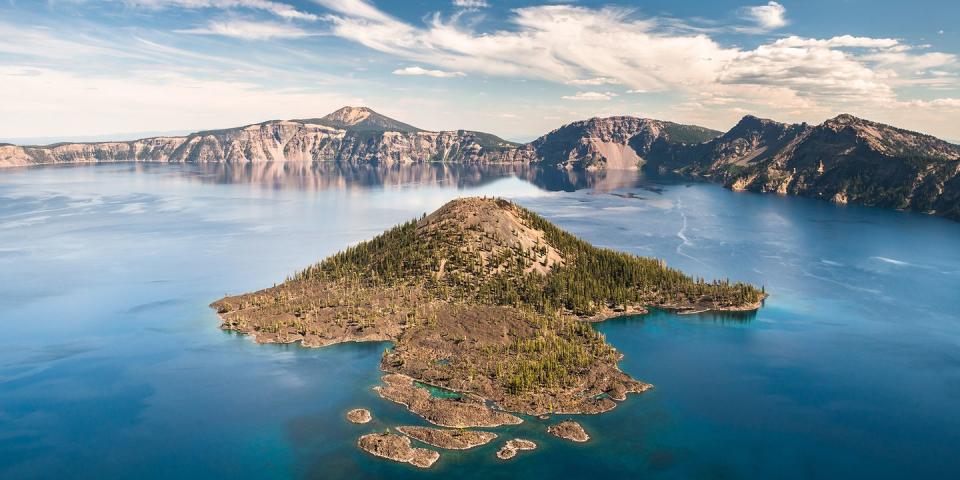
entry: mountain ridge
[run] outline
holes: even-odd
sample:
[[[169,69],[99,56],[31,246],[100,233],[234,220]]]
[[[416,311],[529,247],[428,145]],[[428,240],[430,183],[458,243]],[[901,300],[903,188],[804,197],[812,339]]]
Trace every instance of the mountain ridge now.
[[[932,136],[871,121],[847,114],[841,114],[818,125],[788,124],[747,116],[726,134],[699,145],[675,148],[667,154],[651,159],[657,169],[721,183],[734,190],[802,196],[827,200],[840,204],[855,204],[921,212],[960,219],[960,147]]]
[[[163,136],[117,142],[61,143],[44,146],[0,145],[0,167],[80,163],[133,162],[190,163],[310,162],[323,161],[393,165],[423,162],[494,164],[519,163],[590,171],[646,168],[721,183],[729,189],[819,198],[841,204],[857,204],[922,212],[960,220],[960,146],[934,137],[842,113],[817,125],[783,123],[747,114],[727,132],[661,120],[631,116],[595,117],[565,124],[523,145],[486,133],[467,130],[429,131],[383,116],[368,107],[345,107],[317,119],[273,120],[227,129],[200,131],[184,136]]]
[[[312,162],[317,161],[396,163],[411,163],[423,161],[477,163],[531,162],[531,158],[524,157],[528,152],[516,149],[516,144],[487,133],[464,130],[446,131],[426,131],[389,118],[365,107],[344,107],[321,118],[294,120],[272,120],[236,127],[200,131],[184,136],[150,137],[131,141],[59,143],[43,146],[0,146],[0,167],[10,167],[55,164],[133,162],[185,163],[206,162],[240,163],[274,161]]]

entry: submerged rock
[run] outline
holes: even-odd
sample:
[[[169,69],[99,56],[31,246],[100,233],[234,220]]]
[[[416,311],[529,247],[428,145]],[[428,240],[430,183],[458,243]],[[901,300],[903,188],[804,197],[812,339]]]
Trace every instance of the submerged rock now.
[[[403,434],[427,444],[440,448],[463,450],[486,444],[495,439],[497,435],[491,432],[475,431],[456,429],[441,429],[425,427],[411,426],[402,426],[395,429]]]
[[[589,441],[590,437],[580,424],[571,420],[567,420],[555,425],[548,427],[547,431],[555,436],[576,442],[584,442]]]
[[[360,424],[364,424],[369,422],[372,420],[372,416],[369,410],[359,408],[353,409],[347,412],[346,416],[349,421],[353,423]]]
[[[391,433],[375,433],[365,435],[359,438],[358,447],[376,456],[403,463],[409,463],[420,468],[430,468],[440,457],[440,453],[428,449],[412,447],[408,437]]]

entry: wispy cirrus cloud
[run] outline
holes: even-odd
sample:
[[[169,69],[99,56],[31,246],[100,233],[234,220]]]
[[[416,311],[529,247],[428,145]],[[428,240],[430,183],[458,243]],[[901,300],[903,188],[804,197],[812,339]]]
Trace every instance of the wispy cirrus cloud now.
[[[375,6],[365,0],[312,0],[316,3],[336,12],[352,17],[380,23],[391,23],[395,21],[393,18],[380,10]]]
[[[592,77],[594,78],[578,79],[570,80],[565,82],[570,85],[585,86],[613,85],[619,85],[621,82],[615,79],[607,77]]]
[[[896,100],[896,87],[917,75],[917,67],[954,72],[958,69],[956,55],[925,51],[893,39],[846,36],[820,39],[791,36],[749,49],[725,46],[704,33],[678,33],[673,29],[661,29],[657,18],[640,18],[631,10],[619,8],[592,8],[569,5],[552,5],[517,8],[507,20],[513,29],[478,32],[434,13],[421,28],[390,16],[364,0],[315,0],[335,11],[328,18],[333,34],[383,52],[446,69],[492,75],[537,78],[574,85],[622,85],[633,91],[664,92],[693,96],[704,90],[752,103],[761,103],[795,110],[852,100],[875,103]],[[786,24],[780,5],[772,2],[754,11],[758,24],[769,28]]]
[[[264,11],[285,19],[292,19],[314,21],[320,18],[315,14],[300,10],[286,3],[269,0],[118,0],[123,3],[131,6],[155,9],[161,9],[175,7],[193,9],[209,8],[226,9],[247,9]]]
[[[602,92],[588,91],[586,92],[578,92],[573,95],[563,96],[562,99],[576,101],[609,101],[618,95],[612,92]]]
[[[486,0],[453,0],[453,5],[460,8],[473,9],[486,8],[490,6]]]
[[[391,73],[395,75],[404,76],[427,76],[437,78],[452,78],[465,76],[465,73],[457,71],[446,71],[433,69],[433,70],[424,68],[419,66],[411,66],[395,70]]]
[[[311,91],[269,88],[249,82],[234,80],[198,78],[192,75],[161,70],[143,70],[116,75],[87,76],[50,69],[0,65],[0,80],[6,88],[0,89],[0,99],[7,117],[16,118],[15,122],[0,120],[5,135],[9,137],[36,137],[35,125],[43,125],[43,136],[72,135],[91,135],[109,132],[130,131],[201,129],[217,125],[230,126],[261,121],[267,118],[310,118],[320,112],[327,112],[346,104],[363,104],[363,99],[323,89]],[[85,112],[83,121],[70,114],[72,110]]]
[[[203,35],[214,35],[251,40],[259,40],[281,38],[299,38],[312,35],[306,31],[298,27],[289,24],[263,21],[232,20],[224,21],[211,21],[204,27],[176,30],[180,33]]]
[[[524,104],[523,120],[498,122],[487,129],[514,128],[528,136],[587,115],[635,113],[726,128],[745,112],[791,121],[818,121],[844,111],[960,139],[960,82],[957,56],[936,37],[927,40],[939,47],[911,43],[890,34],[803,36],[803,17],[792,18],[766,0],[753,0],[758,10],[735,9],[725,21],[702,18],[657,17],[626,7],[590,7],[572,1],[504,10],[494,18],[479,4],[442,0],[435,9],[402,19],[387,12],[400,8],[385,0],[154,0],[95,0],[114,5],[101,9],[85,9],[87,0],[71,0],[55,11],[44,11],[24,1],[0,5],[0,16],[18,21],[0,25],[0,52],[7,66],[19,68],[7,78],[46,77],[74,92],[95,85],[99,76],[139,83],[145,99],[179,94],[178,78],[145,75],[137,72],[176,72],[207,95],[191,97],[198,108],[231,111],[216,103],[222,79],[241,102],[265,106],[259,99],[276,98],[281,106],[292,96],[270,97],[267,92],[290,88],[309,92],[341,90],[346,95],[363,95],[412,122],[439,129],[460,124],[483,130],[483,118],[496,118],[504,110]],[[88,110],[85,101],[63,98],[46,103],[47,115],[68,117]],[[118,116],[104,115],[101,132],[129,128]],[[477,79],[469,82],[448,82],[440,93],[429,79],[467,76]],[[227,114],[217,125],[236,124],[236,114]],[[142,127],[154,130],[183,128],[168,124]],[[424,103],[438,107],[430,116],[422,115]],[[34,117],[36,131],[48,128],[40,117]],[[784,35],[765,36],[787,26],[793,30]],[[269,108],[260,117],[288,115]],[[18,119],[0,126],[15,129],[23,127]],[[167,109],[159,99],[143,108]],[[403,98],[383,92],[403,89]],[[743,41],[743,34],[763,34]],[[33,11],[19,18],[17,11]]]
[[[895,48],[902,49],[903,47],[898,40],[889,38],[882,38],[860,37],[848,35],[843,35],[825,39],[804,38],[796,36],[791,36],[778,40],[773,44],[784,47],[801,47],[834,48],[863,48],[886,49]]]
[[[73,29],[11,24],[0,21],[0,55],[6,59],[0,66],[0,100],[6,115],[0,121],[0,128],[6,137],[45,137],[87,135],[133,131],[168,131],[238,125],[270,118],[310,118],[347,104],[363,103],[352,90],[338,88],[344,77],[317,71],[307,60],[297,59],[295,69],[284,55],[232,55],[192,48],[204,40],[128,29]],[[263,51],[282,52],[282,48],[266,46]],[[259,51],[264,41],[247,51]],[[180,40],[182,46],[169,44],[170,40]]]

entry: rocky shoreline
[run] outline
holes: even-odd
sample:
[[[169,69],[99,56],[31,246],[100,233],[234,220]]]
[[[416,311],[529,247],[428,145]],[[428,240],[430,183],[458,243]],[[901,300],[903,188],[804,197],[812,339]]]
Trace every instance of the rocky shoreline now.
[[[567,420],[555,425],[549,426],[547,429],[548,433],[561,438],[580,443],[589,441],[590,437],[579,423],[571,420]]]
[[[404,426],[400,433],[364,437],[360,447],[398,461],[427,462],[435,454],[412,449],[409,438],[442,448],[467,449],[493,440],[494,434],[443,429],[490,428],[521,423],[523,415],[596,414],[611,410],[631,393],[641,393],[653,387],[631,377],[617,366],[622,356],[590,323],[614,316],[646,313],[648,307],[680,310],[745,310],[759,308],[766,293],[747,284],[695,279],[656,260],[597,248],[559,229],[534,213],[502,199],[472,198],[455,200],[427,216],[398,226],[295,274],[282,284],[256,292],[224,298],[212,304],[222,320],[222,329],[251,334],[257,343],[299,343],[306,347],[356,341],[392,341],[381,357],[382,384],[373,387],[380,397],[401,405],[440,429]],[[574,421],[551,427],[551,433],[576,442],[590,438]],[[518,451],[536,447],[533,443],[514,439],[501,449],[500,458],[511,458]],[[347,418],[356,422],[370,421],[363,411],[351,411]]]
[[[364,424],[369,422],[372,420],[372,416],[369,410],[358,408],[357,409],[353,409],[347,412],[346,416],[349,421],[356,424]]]
[[[495,427],[522,423],[522,419],[506,412],[491,409],[485,403],[483,399],[469,395],[465,395],[458,399],[437,398],[432,396],[426,389],[417,387],[411,377],[400,374],[389,374],[381,377],[385,385],[373,387],[382,398],[404,405],[409,410],[435,425],[448,428]]]
[[[506,444],[497,451],[496,456],[502,460],[508,460],[514,458],[519,451],[527,451],[536,449],[537,447],[535,442],[528,440],[516,438],[506,442]]]
[[[414,426],[400,426],[395,429],[405,435],[419,441],[438,448],[457,450],[465,450],[486,444],[497,438],[497,434],[491,432],[475,431],[460,429],[442,429]]]
[[[402,463],[408,463],[420,468],[429,468],[440,458],[440,454],[432,450],[421,448],[412,447],[410,439],[406,436],[389,433],[374,433],[361,436],[358,441],[358,447],[367,452],[376,456]]]

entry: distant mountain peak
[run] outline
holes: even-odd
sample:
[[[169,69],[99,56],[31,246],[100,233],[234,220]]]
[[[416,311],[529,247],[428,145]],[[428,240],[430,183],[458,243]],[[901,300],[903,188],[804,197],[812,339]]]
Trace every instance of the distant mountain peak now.
[[[787,136],[791,136],[800,133],[806,128],[805,124],[788,124],[775,121],[770,119],[762,118],[752,115],[746,115],[732,128],[720,137],[726,141],[732,141],[739,138],[748,139],[757,139],[762,138],[767,142],[780,140]]]
[[[367,107],[345,106],[321,118],[297,120],[306,123],[316,123],[338,129],[367,134],[389,132],[414,133],[422,131],[421,129],[380,114]]]
[[[858,123],[864,120],[853,115],[846,113],[842,113],[833,118],[828,120],[827,122],[838,124],[849,124]]]
[[[740,121],[732,129],[743,128],[755,128],[770,125],[783,125],[783,123],[749,114],[742,117]]]
[[[367,119],[372,115],[379,115],[370,108],[364,107],[345,106],[323,117],[323,120],[340,123],[346,125],[355,125]]]

